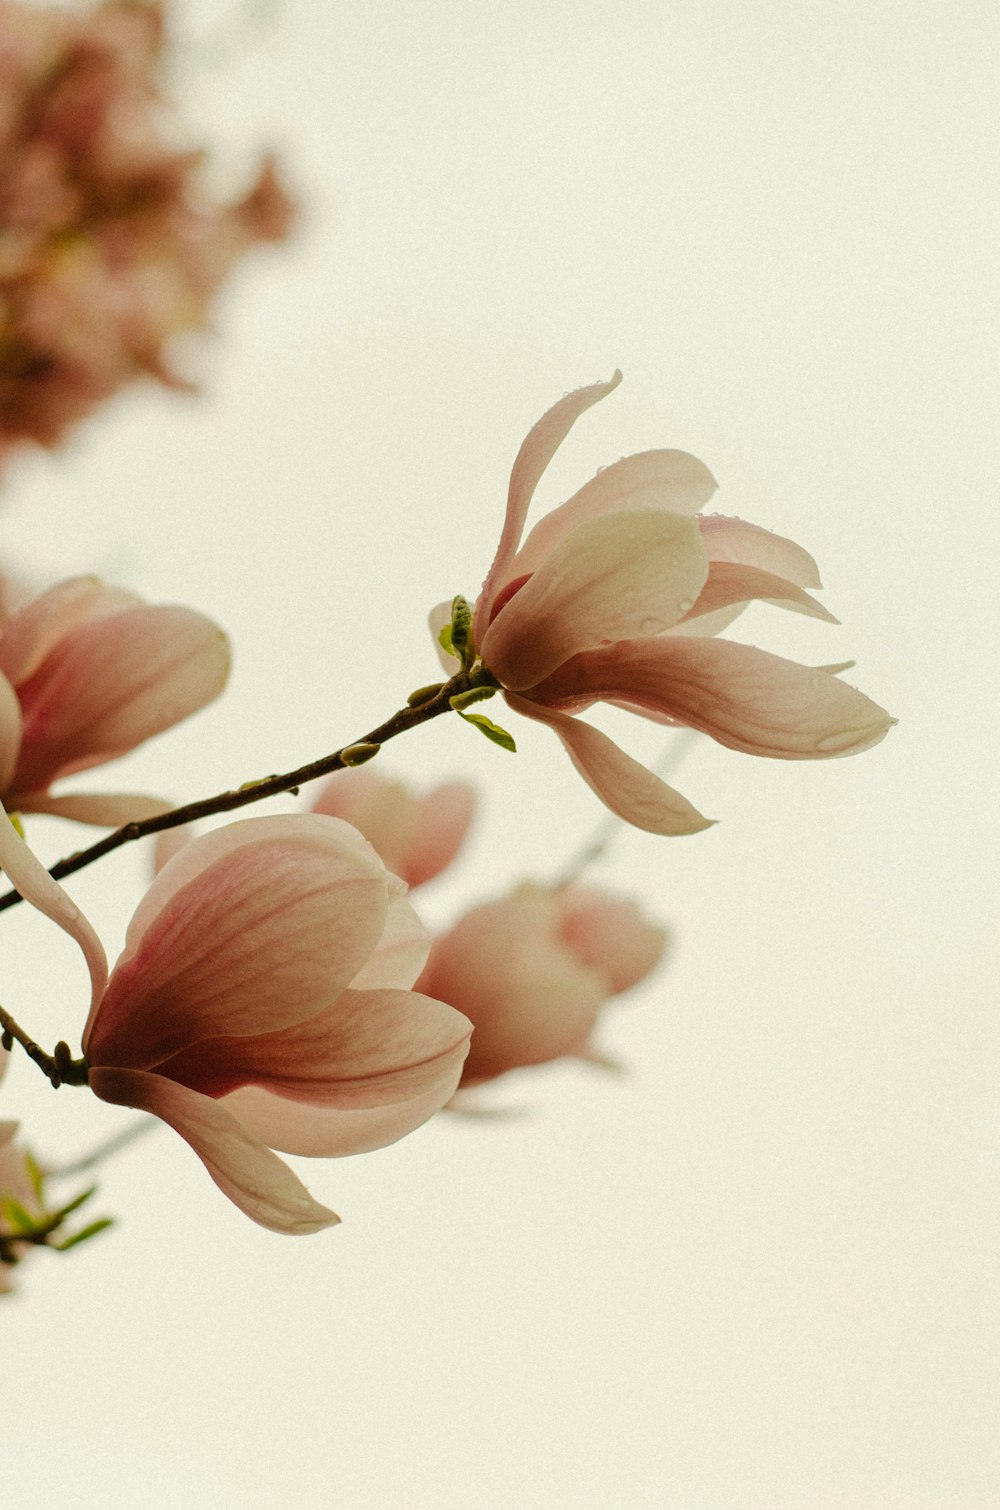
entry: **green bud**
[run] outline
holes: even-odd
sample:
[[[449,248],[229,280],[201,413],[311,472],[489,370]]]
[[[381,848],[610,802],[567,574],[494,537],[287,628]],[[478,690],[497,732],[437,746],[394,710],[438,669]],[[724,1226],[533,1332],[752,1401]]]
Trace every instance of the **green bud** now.
[[[454,695],[449,700],[450,705],[455,711],[460,712],[471,705],[494,696],[497,689],[493,687],[476,687]]]
[[[344,766],[351,768],[362,765],[377,755],[381,748],[380,744],[374,743],[361,742],[347,747],[340,752],[340,759]]]

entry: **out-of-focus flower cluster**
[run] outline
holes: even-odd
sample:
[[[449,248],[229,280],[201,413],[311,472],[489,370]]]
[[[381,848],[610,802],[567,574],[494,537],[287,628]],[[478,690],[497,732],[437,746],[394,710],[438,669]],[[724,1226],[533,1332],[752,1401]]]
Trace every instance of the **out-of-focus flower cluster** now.
[[[75,422],[142,373],[173,387],[191,386],[172,360],[171,338],[206,326],[211,300],[236,258],[255,243],[284,238],[293,208],[269,158],[248,193],[232,204],[216,204],[201,185],[202,152],[185,147],[162,95],[158,75],[164,40],[163,7],[148,0],[111,0],[86,12],[0,1],[0,458],[26,441],[53,447]]]

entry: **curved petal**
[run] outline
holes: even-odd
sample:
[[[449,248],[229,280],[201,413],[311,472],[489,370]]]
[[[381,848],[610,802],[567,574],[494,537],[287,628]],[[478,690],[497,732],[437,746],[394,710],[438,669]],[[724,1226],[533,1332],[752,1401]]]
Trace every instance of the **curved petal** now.
[[[656,640],[629,640],[575,657],[536,691],[551,703],[573,702],[580,697],[627,701],[630,705],[699,729],[728,747],[748,753],[787,759],[826,758],[856,753],[879,742],[896,720],[864,695],[821,669],[807,667],[749,646],[711,639],[682,639],[664,635]]]
[[[290,1168],[241,1124],[229,1110],[211,1099],[156,1075],[131,1070],[98,1068],[90,1070],[89,1086],[101,1100],[147,1111],[168,1124],[192,1147],[221,1191],[251,1219],[270,1230],[292,1235],[306,1235],[340,1222],[337,1215],[314,1200]]]
[[[19,810],[26,813],[44,813],[87,824],[112,828],[158,816],[171,810],[173,804],[153,795],[122,793],[76,793],[54,796],[44,791],[19,795]]]
[[[102,1004],[85,1029],[84,1050],[92,1064],[147,1069],[205,1037],[267,1034],[312,1017],[340,994],[366,962],[382,935],[392,881],[369,845],[345,823],[315,814],[244,820],[194,840],[163,868],[136,912]]]
[[[132,592],[108,586],[95,576],[82,576],[57,584],[11,617],[0,634],[0,669],[16,686],[31,677],[51,651],[65,638],[86,623],[117,614],[141,604],[142,599]]]
[[[793,541],[738,518],[715,515],[700,519],[699,524],[709,560],[734,562],[759,568],[786,579],[798,587],[817,589],[822,587],[817,565],[811,555]]]
[[[0,792],[6,793],[10,788],[14,775],[21,743],[22,727],[20,703],[15,690],[6,677],[0,674]]]
[[[588,386],[569,393],[547,411],[528,433],[520,448],[511,472],[505,520],[497,552],[476,603],[474,633],[477,646],[481,645],[496,588],[507,578],[509,564],[518,548],[529,506],[537,484],[555,453],[579,417],[590,407],[612,392],[622,380],[622,373],[616,370],[609,381]]]
[[[704,817],[687,799],[629,756],[600,731],[551,707],[543,707],[515,695],[507,695],[507,701],[513,709],[550,726],[561,739],[578,771],[606,805],[626,822],[653,833],[675,836],[698,832],[711,826],[715,821]]]
[[[91,1014],[97,1008],[107,980],[107,962],[105,952],[94,930],[75,903],[50,875],[14,828],[4,808],[0,804],[0,868],[23,899],[52,920],[78,943],[85,957],[92,984]]]
[[[539,569],[502,608],[489,627],[480,649],[483,661],[503,685],[516,691],[534,686],[572,656],[603,641],[638,635],[655,635],[678,621],[693,605],[706,579],[708,566],[696,521],[669,513],[643,512],[608,515],[582,523],[556,548]]]
[[[705,464],[684,451],[664,449],[644,452],[629,456],[600,470],[595,477],[563,504],[545,516],[535,525],[505,574],[505,580],[535,571],[558,543],[581,522],[613,512],[657,509],[688,516],[696,514],[709,500],[718,486]]]
[[[142,606],[88,624],[54,648],[34,676],[19,687],[24,730],[16,780],[20,790],[42,789],[60,776],[118,757],[201,708],[222,690],[229,671],[229,644],[223,632],[206,617],[185,608]]]
[[[312,811],[342,819],[357,829],[374,848],[387,868],[405,880],[407,857],[414,839],[416,824],[416,800],[402,783],[387,779],[369,766],[335,773],[321,789],[313,805]]]
[[[371,1152],[389,1145],[415,1130],[443,1108],[440,1087],[435,1086],[402,1102],[378,1106],[322,1107],[293,1102],[258,1087],[248,1086],[234,1092],[218,1103],[230,1110],[248,1130],[275,1148],[310,1157],[342,1157]]]
[[[350,983],[352,989],[410,989],[424,966],[431,942],[430,935],[406,897],[398,895],[389,902],[384,930],[369,959]]]
[[[570,886],[556,893],[560,939],[581,962],[597,972],[604,982],[609,995],[618,995],[632,988],[652,972],[663,957],[668,934],[662,926],[649,922],[634,902],[587,887]]]
[[[691,610],[685,615],[684,623],[738,605],[742,607],[752,600],[761,600],[835,624],[839,622],[822,604],[787,579],[753,566],[727,561],[710,561],[707,579]]]

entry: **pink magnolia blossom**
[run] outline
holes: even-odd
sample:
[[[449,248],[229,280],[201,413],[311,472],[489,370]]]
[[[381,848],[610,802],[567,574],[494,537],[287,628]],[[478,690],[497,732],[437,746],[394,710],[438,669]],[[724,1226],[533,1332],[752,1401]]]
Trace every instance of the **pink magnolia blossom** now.
[[[368,766],[336,773],[321,789],[312,810],[345,820],[357,828],[374,847],[388,869],[414,888],[432,879],[453,861],[466,835],[473,816],[475,796],[469,784],[457,781],[442,784],[418,797],[400,783],[386,779]]]
[[[785,759],[815,759],[856,753],[878,742],[895,720],[829,670],[803,666],[757,649],[713,638],[750,600],[759,599],[836,623],[806,589],[820,586],[816,564],[793,542],[735,518],[698,516],[717,486],[704,464],[683,451],[657,450],[629,456],[604,469],[521,540],[529,505],[543,471],[577,418],[621,382],[617,372],[610,381],[572,392],[549,410],[527,435],[513,466],[500,545],[475,606],[473,629],[475,652],[500,685],[511,708],[554,729],[583,777],[613,812],[639,827],[663,834],[693,833],[709,823],[687,800],[623,752],[610,738],[576,716],[598,701],[613,704],[659,722],[696,728],[735,750]]]
[[[86,822],[114,825],[164,810],[158,799],[118,794],[50,795],[52,783],[70,774],[110,761],[200,709],[222,690],[229,671],[229,647],[224,633],[207,618],[186,608],[148,605],[135,595],[84,576],[61,583],[0,624],[0,794],[8,810],[52,812]]]
[[[115,0],[84,10],[0,2],[0,390],[0,455],[29,441],[53,447],[75,422],[136,377],[147,374],[173,387],[191,386],[172,364],[171,343],[177,334],[205,328],[212,298],[235,260],[254,243],[281,239],[288,231],[292,208],[269,159],[244,198],[225,207],[212,202],[201,183],[202,153],[180,144],[157,78],[165,35],[161,5]]]
[[[525,883],[504,899],[474,908],[449,932],[435,941],[416,988],[460,1009],[476,1028],[462,1078],[463,1088],[514,1069],[570,1056],[596,1058],[590,1039],[603,1004],[644,979],[661,959],[666,931],[644,919],[635,904],[585,887],[555,889]]]
[[[193,1147],[220,1188],[253,1220],[280,1232],[310,1233],[339,1219],[312,1198],[273,1149],[300,1155],[337,1156],[379,1149],[418,1127],[449,1099],[458,1081],[472,1028],[454,1009],[409,989],[427,954],[427,939],[398,882],[359,833],[337,819],[304,815],[245,820],[192,841],[159,875],[131,921],[123,954],[92,1009],[82,1038],[91,1089],[103,1100],[146,1110],[168,1123]]]

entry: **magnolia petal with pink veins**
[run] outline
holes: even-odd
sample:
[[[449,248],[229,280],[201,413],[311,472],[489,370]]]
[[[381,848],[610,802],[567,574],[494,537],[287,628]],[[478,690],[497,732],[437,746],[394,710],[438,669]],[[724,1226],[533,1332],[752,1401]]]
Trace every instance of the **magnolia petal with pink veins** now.
[[[634,635],[654,635],[672,626],[692,607],[706,580],[708,565],[696,521],[672,513],[646,512],[606,515],[581,524],[561,542],[493,620],[479,649],[485,664],[505,687],[518,691],[534,686],[570,657],[601,642]]]
[[[498,549],[476,604],[474,627],[476,644],[481,645],[496,589],[508,578],[508,567],[518,548],[530,504],[537,484],[556,452],[576,421],[587,409],[614,390],[623,379],[617,370],[609,381],[588,386],[571,392],[549,409],[532,428],[522,443],[511,471],[505,520]]]
[[[534,571],[557,544],[579,524],[588,519],[614,512],[656,509],[689,516],[695,515],[716,491],[717,485],[707,466],[684,451],[661,449],[630,455],[604,468],[571,498],[541,519],[533,528],[505,574],[506,580]]]
[[[364,1106],[318,1106],[292,1101],[250,1084],[221,1099],[217,1104],[231,1110],[244,1126],[269,1146],[305,1157],[346,1157],[375,1151],[388,1146],[420,1127],[445,1106],[454,1090],[446,1093],[443,1087],[456,1084],[457,1076],[447,1074],[437,1083],[404,1101]]]
[[[651,640],[628,640],[577,656],[546,681],[536,694],[557,705],[583,695],[604,700],[623,700],[634,709],[668,717],[707,734],[728,747],[748,753],[786,759],[832,758],[857,752],[878,743],[896,720],[863,694],[826,673],[745,645],[711,639],[686,639],[664,636]]]
[[[57,584],[11,617],[0,634],[0,669],[16,686],[27,681],[38,669],[47,656],[62,640],[85,624],[116,615],[142,605],[142,599],[130,591],[108,586],[95,576],[81,576]]]
[[[147,1111],[169,1124],[193,1148],[220,1189],[251,1219],[270,1230],[292,1235],[307,1235],[339,1222],[337,1215],[314,1200],[292,1170],[254,1135],[222,1104],[163,1077],[131,1069],[92,1068],[89,1073],[89,1085],[102,1100]]]
[[[162,869],[140,905],[127,932],[125,951],[115,968],[99,1010],[92,1013],[84,1033],[84,1050],[91,1064],[149,1069],[200,1039],[222,1035],[243,1036],[276,1031],[313,1016],[341,993],[365,964],[383,932],[392,880],[362,838],[341,821],[310,814],[283,818],[260,818],[236,822],[192,842]]]
[[[707,819],[683,796],[629,756],[607,736],[592,726],[550,707],[541,705],[509,693],[506,700],[514,710],[551,727],[561,740],[576,768],[604,803],[623,820],[649,832],[674,836],[699,832],[713,825],[716,820]]]
[[[227,638],[212,621],[190,610],[175,607],[141,606],[85,625],[69,638],[56,646],[36,674],[19,688],[24,724],[18,783],[23,789],[39,789],[64,775],[113,759],[200,709],[220,692],[228,676],[230,657]]]

